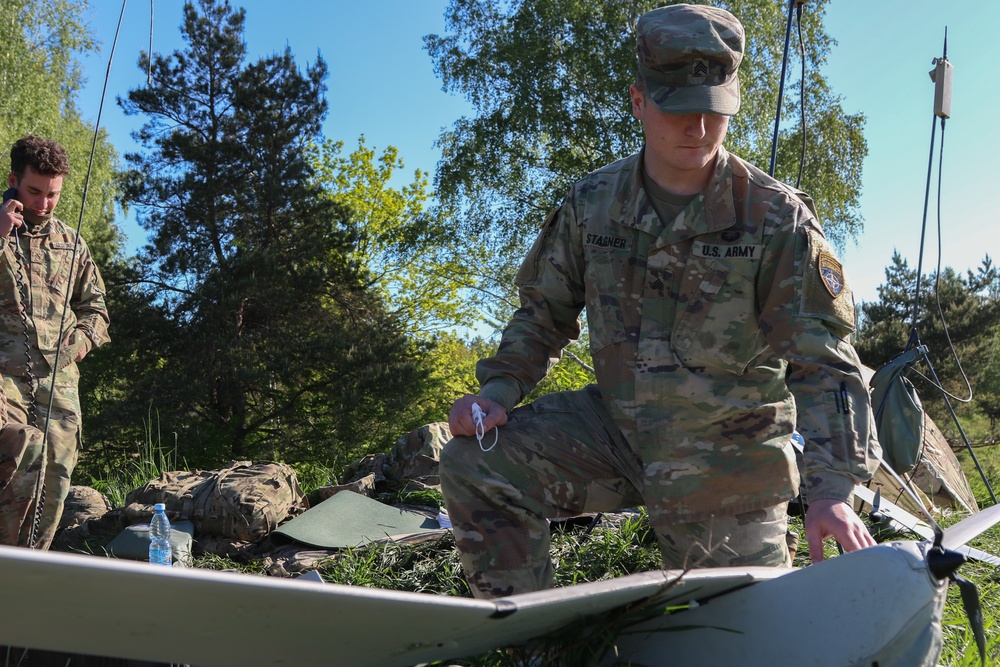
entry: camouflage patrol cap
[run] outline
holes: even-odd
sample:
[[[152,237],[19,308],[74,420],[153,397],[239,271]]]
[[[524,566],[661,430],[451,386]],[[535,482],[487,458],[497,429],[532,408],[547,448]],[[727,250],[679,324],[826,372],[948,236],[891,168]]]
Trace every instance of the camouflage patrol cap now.
[[[637,48],[638,76],[642,77],[647,95],[664,113],[710,113],[734,115],[740,107],[740,92],[737,72],[744,52],[744,30],[738,19],[726,10],[704,5],[678,4],[655,9],[640,16],[637,25]]]

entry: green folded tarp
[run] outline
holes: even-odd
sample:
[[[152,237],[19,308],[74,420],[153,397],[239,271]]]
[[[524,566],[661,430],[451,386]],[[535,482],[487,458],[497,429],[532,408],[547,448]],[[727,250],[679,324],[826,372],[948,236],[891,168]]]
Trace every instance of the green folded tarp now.
[[[348,491],[342,491],[275,529],[272,534],[308,545],[323,548],[345,548],[361,546],[373,542],[400,538],[423,532],[442,531],[436,519],[416,513],[395,508],[359,494]]]

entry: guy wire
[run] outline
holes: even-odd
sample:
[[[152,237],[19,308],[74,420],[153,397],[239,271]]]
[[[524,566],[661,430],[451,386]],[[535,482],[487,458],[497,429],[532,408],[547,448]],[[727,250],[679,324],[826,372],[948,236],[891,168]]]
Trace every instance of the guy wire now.
[[[75,231],[74,247],[69,265],[72,272],[78,255],[82,225],[90,179],[99,136],[102,117],[114,54],[121,28],[127,0],[123,0],[117,26],[111,48],[103,86],[88,165],[83,186],[79,216]],[[73,290],[68,288],[64,301],[50,385],[49,397],[44,426],[41,451],[42,461],[47,461],[47,439],[54,397],[56,376],[58,372],[67,315]],[[43,508],[44,488],[44,475],[40,475],[35,487],[36,509],[28,540],[28,548],[34,547]]]
[[[800,106],[802,133],[801,154],[798,175],[795,187],[799,188],[801,182],[806,155],[806,124],[805,99],[806,59],[801,20],[802,16],[802,7],[807,0],[790,0],[789,5],[779,84],[777,109],[775,117],[768,174],[774,178],[776,168],[777,152],[782,107],[789,50],[793,12],[797,18],[796,22],[801,59]]]
[[[934,276],[934,294],[937,311],[950,352],[957,365],[960,374],[965,383],[967,390],[967,397],[963,398],[956,396],[948,391],[939,383],[920,372],[917,368],[913,366],[913,371],[930,384],[954,400],[964,403],[969,403],[973,398],[973,391],[969,380],[952,341],[941,303],[940,292],[940,281],[943,250],[942,245],[942,221],[941,210],[942,174],[946,119],[941,117],[941,131],[937,181],[937,196],[936,205],[938,254],[936,270]]]

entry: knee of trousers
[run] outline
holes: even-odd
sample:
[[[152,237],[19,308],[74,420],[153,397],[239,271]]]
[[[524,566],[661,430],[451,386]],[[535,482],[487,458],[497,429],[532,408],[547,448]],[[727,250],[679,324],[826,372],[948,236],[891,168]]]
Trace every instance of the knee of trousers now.
[[[522,499],[529,495],[526,491],[528,482],[523,477],[523,465],[519,466],[516,457],[507,457],[506,452],[484,453],[474,437],[455,437],[445,445],[439,457],[439,474],[442,493],[454,518],[460,514],[471,513],[488,508],[509,510],[514,506],[520,507]]]
[[[483,473],[481,452],[477,440],[471,437],[455,436],[445,444],[439,456],[439,469],[442,491],[447,494],[449,489],[453,489],[469,483],[475,484],[475,480],[480,479]]]

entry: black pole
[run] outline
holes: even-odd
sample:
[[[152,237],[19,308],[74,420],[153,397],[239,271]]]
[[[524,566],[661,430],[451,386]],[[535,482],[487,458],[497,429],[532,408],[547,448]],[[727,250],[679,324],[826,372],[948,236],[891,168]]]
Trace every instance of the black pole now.
[[[997,498],[989,481],[972,447],[971,443],[964,430],[950,401],[948,393],[944,390],[933,366],[930,361],[926,346],[919,345],[919,340],[917,349],[921,352],[924,362],[929,370],[934,383],[939,389],[954,423],[957,428],[965,446],[990,495],[994,504],[997,504]]]
[[[918,259],[911,323],[911,332],[916,332],[918,320],[918,314],[922,276],[922,265],[924,250],[927,215],[929,202],[929,194],[933,167],[934,145],[937,121],[937,117],[933,116],[932,129],[925,193]],[[911,334],[911,343],[914,338]]]
[[[768,174],[773,177],[775,172],[777,143],[779,132],[784,85],[788,56],[793,10],[802,0],[790,0],[787,21],[781,72],[779,86],[778,100],[772,142],[770,163]]]

